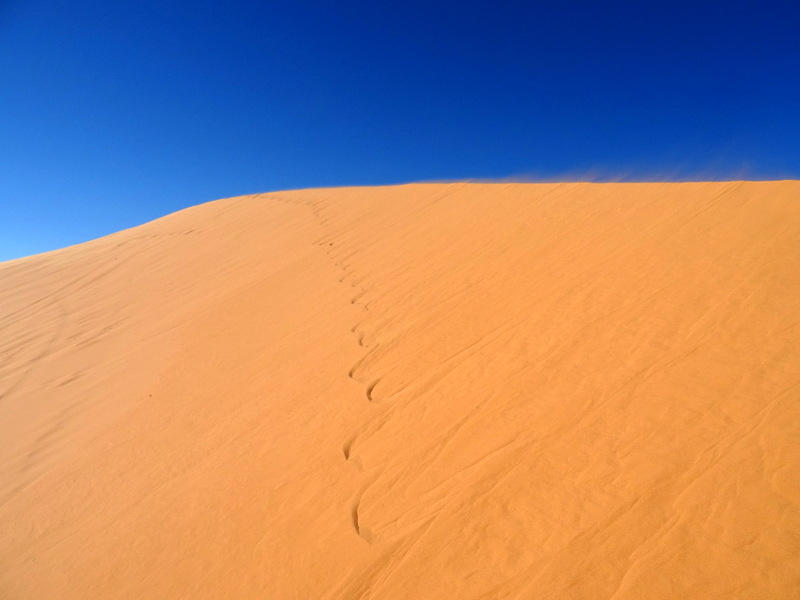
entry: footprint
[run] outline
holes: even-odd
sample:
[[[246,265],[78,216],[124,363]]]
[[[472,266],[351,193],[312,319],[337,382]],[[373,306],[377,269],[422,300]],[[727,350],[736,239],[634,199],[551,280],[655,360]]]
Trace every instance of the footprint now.
[[[355,437],[354,437],[345,442],[343,446],[343,453],[346,461],[350,459],[351,450],[352,446],[355,441]]]
[[[370,402],[374,402],[375,400],[373,396],[373,392],[376,386],[380,381],[380,378],[375,380],[372,383],[367,386],[366,393],[367,398]]]
[[[357,500],[354,504],[351,510],[351,516],[353,525],[356,533],[368,543],[371,543],[373,538],[371,530],[363,525],[360,521],[359,514],[360,500]]]

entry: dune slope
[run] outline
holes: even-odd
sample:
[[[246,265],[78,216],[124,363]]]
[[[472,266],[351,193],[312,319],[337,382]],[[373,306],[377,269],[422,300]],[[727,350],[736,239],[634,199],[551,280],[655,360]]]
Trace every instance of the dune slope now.
[[[212,202],[79,246],[0,265],[0,599],[228,598],[311,599],[528,598],[547,599],[794,599],[800,583],[800,181],[672,184],[439,184],[281,192]]]

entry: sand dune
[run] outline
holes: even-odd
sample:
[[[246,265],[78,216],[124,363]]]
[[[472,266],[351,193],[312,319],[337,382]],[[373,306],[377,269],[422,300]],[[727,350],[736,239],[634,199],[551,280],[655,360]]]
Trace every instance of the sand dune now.
[[[212,202],[85,244],[0,265],[0,599],[507,599],[797,599],[800,586],[800,181],[664,184],[440,184],[282,192]]]

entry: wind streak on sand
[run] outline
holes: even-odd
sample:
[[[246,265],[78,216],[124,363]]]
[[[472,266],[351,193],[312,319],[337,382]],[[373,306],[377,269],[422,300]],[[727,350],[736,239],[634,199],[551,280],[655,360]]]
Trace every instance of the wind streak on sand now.
[[[81,246],[0,264],[0,597],[17,599],[212,598],[418,599],[423,598],[794,599],[800,579],[800,182],[733,182],[667,184],[436,184],[282,192],[214,201]]]

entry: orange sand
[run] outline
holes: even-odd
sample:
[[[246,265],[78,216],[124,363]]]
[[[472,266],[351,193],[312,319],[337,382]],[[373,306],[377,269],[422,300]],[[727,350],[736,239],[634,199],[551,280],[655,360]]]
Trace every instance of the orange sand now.
[[[220,200],[79,246],[0,264],[0,594],[2,600],[57,599],[615,599],[798,599],[800,588],[800,182],[665,184],[458,184],[296,191]]]

